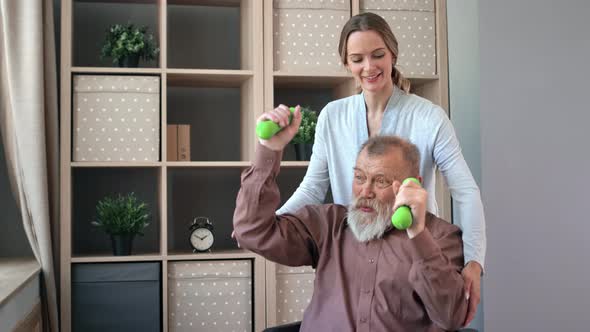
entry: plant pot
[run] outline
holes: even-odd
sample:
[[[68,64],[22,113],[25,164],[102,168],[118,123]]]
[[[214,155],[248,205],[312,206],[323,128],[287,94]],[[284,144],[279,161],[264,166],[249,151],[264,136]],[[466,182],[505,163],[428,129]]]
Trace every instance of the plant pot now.
[[[123,67],[132,68],[138,67],[139,61],[139,54],[133,54],[128,56],[118,59],[118,63],[119,67]]]
[[[295,149],[296,156],[296,160],[301,161],[309,161],[311,157],[312,152],[313,144],[293,144],[293,145]]]
[[[134,234],[115,234],[110,236],[111,238],[113,253],[114,256],[124,256],[131,255],[133,238],[134,238]]]

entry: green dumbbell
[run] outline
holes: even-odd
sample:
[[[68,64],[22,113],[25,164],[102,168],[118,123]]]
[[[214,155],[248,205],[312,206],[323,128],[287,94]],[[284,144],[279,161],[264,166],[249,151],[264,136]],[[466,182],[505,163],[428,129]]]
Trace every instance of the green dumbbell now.
[[[410,227],[412,224],[413,217],[412,216],[410,207],[405,205],[398,207],[391,217],[391,221],[394,227],[400,230],[404,230]],[[419,185],[421,185],[420,181],[415,178],[411,177],[404,180],[403,185],[409,181],[413,181]]]
[[[278,124],[271,120],[266,120],[258,123],[256,127],[256,133],[259,138],[267,140],[269,139],[277,133],[281,131],[282,129]],[[294,107],[290,107],[289,109],[291,113],[289,117],[289,123],[291,123],[295,109]]]

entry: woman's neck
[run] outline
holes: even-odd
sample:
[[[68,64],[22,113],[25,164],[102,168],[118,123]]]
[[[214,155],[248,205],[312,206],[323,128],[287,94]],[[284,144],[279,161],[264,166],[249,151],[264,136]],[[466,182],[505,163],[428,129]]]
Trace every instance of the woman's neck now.
[[[367,110],[367,114],[383,113],[391,96],[392,96],[394,89],[392,84],[391,86],[380,91],[376,92],[370,92],[364,91],[364,97]]]

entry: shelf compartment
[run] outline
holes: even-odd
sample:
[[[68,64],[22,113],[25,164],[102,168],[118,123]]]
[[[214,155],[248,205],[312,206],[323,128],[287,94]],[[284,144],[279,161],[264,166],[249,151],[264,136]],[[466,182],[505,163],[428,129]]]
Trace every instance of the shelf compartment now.
[[[208,217],[213,224],[214,243],[212,248],[213,252],[239,249],[236,241],[231,238],[231,233],[233,229],[233,215],[235,208],[235,202],[240,185],[240,176],[242,169],[238,168],[226,168],[222,169],[214,168],[168,168],[167,192],[168,210],[167,214],[168,228],[168,252],[190,252],[192,249],[189,242],[189,228],[194,218],[201,216]]]
[[[345,91],[349,90],[349,85],[352,80],[331,80],[315,81],[315,86],[310,87],[306,80],[296,76],[296,80],[285,80],[275,81],[274,88],[274,105],[284,104],[290,106],[300,105],[304,107],[309,107],[319,115],[322,109],[331,101],[343,97],[342,94],[346,94]],[[295,161],[296,157],[295,150],[293,145],[287,145],[283,154],[283,161]]]
[[[96,205],[98,201],[108,195],[133,193],[142,201],[146,202],[151,218],[150,223],[144,231],[144,236],[136,236],[133,241],[132,254],[140,256],[150,255],[160,252],[160,212],[158,187],[159,187],[160,170],[156,168],[84,168],[72,168],[72,194],[73,200],[72,207],[72,257],[101,256],[107,257],[112,256],[112,248],[109,235],[90,223],[96,218]]]
[[[238,161],[243,160],[241,147],[246,143],[242,141],[242,128],[246,125],[241,123],[243,114],[242,105],[244,96],[241,88],[232,88],[200,87],[176,85],[177,81],[169,81],[167,103],[167,124],[190,124],[190,153],[191,161]]]
[[[102,45],[107,31],[112,24],[121,24],[132,23],[137,26],[148,26],[148,32],[153,34],[159,48],[161,44],[160,39],[158,0],[126,1],[86,1],[74,0],[73,9],[72,64],[76,66],[85,67],[113,67],[112,59],[100,59]],[[155,68],[159,66],[159,54],[155,60],[150,61],[140,60],[139,67]]]
[[[167,7],[167,41],[168,47],[167,54],[168,68],[228,69],[245,69],[248,67],[242,65],[241,42],[242,30],[246,28],[242,20],[243,11],[240,1],[169,1]]]

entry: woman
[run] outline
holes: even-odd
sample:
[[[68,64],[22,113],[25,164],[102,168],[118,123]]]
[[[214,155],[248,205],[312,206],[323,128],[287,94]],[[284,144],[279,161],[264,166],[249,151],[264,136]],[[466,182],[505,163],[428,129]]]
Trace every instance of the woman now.
[[[446,180],[456,207],[455,223],[463,230],[464,251],[466,264],[462,273],[465,280],[466,299],[470,301],[466,325],[473,319],[480,299],[480,281],[485,255],[485,223],[479,190],[464,159],[452,125],[443,109],[427,100],[409,93],[410,82],[395,68],[398,52],[397,41],[386,21],[374,13],[364,13],[352,17],[344,26],[340,37],[339,50],[342,61],[362,90],[360,94],[330,102],[319,115],[312,157],[306,174],[298,189],[277,213],[285,213],[296,210],[304,205],[322,203],[330,185],[335,203],[347,205],[351,202],[352,172],[358,150],[368,138],[377,135],[397,135],[407,139],[419,147],[421,157],[420,169],[424,188],[429,192],[429,211],[437,215],[437,208],[435,200],[435,169],[439,169]],[[285,127],[288,123],[289,112],[287,106],[282,105],[261,116],[259,120],[270,119]]]

